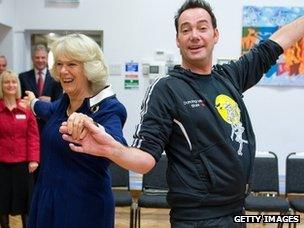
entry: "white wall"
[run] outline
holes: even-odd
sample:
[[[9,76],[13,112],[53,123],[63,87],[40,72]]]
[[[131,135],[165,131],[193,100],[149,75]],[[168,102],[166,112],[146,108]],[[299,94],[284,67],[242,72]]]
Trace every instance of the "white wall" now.
[[[126,61],[132,60],[141,62],[153,60],[154,51],[161,50],[175,55],[175,60],[179,60],[178,51],[175,44],[175,33],[173,19],[175,12],[183,0],[131,0],[127,1],[117,0],[81,0],[78,7],[46,7],[43,0],[27,0],[25,5],[23,0],[16,0],[15,7],[14,42],[17,42],[14,55],[17,69],[23,71],[30,66],[28,42],[25,38],[26,30],[52,29],[57,30],[63,29],[92,30],[104,30],[104,50],[108,64],[122,64]],[[258,149],[271,150],[279,154],[281,168],[279,172],[284,173],[284,161],[286,154],[292,151],[304,151],[304,141],[302,137],[304,133],[301,115],[304,110],[301,100],[304,95],[304,88],[300,87],[256,87],[245,93],[245,100],[252,118],[253,125],[257,136]],[[215,49],[214,59],[221,58],[237,58],[240,53],[240,47],[242,20],[242,5],[262,5],[266,2],[262,0],[235,0],[231,1],[213,0],[210,2],[214,9],[218,19],[218,25],[220,33],[220,40]],[[129,143],[131,143],[135,125],[139,119],[140,104],[147,84],[146,80],[142,80],[139,90],[127,91],[123,90],[123,76],[119,77],[111,77],[110,80],[113,84],[121,101],[125,104],[129,116],[124,132]],[[290,2],[283,0],[268,0],[266,6],[289,6]],[[4,0],[0,6],[0,20],[11,22],[7,14],[2,15],[1,6],[8,1]],[[292,6],[304,6],[303,0],[292,0]]]
[[[9,69],[13,69],[13,64],[12,66],[13,60],[13,32],[11,27],[4,25],[0,23],[0,55],[5,55],[7,59],[8,65],[7,63],[7,68]]]
[[[0,4],[0,23],[1,23],[7,26],[11,26],[15,25],[15,16],[16,18],[15,11],[16,9],[15,4],[15,0],[2,0]]]
[[[0,4],[0,55],[5,55],[8,61],[8,66],[6,66],[10,69],[14,68],[13,64],[14,60],[13,52],[14,54],[13,43],[13,38],[14,34],[12,30],[13,25],[14,27],[15,21],[15,0],[2,0]]]

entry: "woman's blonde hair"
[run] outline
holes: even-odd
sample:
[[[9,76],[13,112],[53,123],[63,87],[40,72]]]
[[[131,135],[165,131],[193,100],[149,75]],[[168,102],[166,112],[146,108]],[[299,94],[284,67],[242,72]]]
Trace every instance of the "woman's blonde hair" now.
[[[1,85],[0,94],[0,99],[3,99],[4,96],[3,91],[3,81],[5,77],[9,76],[15,79],[16,79],[17,83],[17,88],[16,99],[22,98],[21,97],[21,90],[20,81],[18,75],[14,72],[10,70],[6,70],[2,72],[0,76],[0,87]]]
[[[51,46],[51,51],[54,57],[54,64],[51,70],[51,74],[54,79],[58,81],[59,79],[59,73],[56,69],[56,63],[59,57],[63,56],[76,61],[83,63],[84,69],[84,73],[88,80],[90,84],[90,88],[94,94],[95,94],[102,90],[107,85],[108,71],[108,67],[106,66],[103,53],[101,49],[95,41],[87,36],[82,34],[71,34],[60,38],[55,41]]]

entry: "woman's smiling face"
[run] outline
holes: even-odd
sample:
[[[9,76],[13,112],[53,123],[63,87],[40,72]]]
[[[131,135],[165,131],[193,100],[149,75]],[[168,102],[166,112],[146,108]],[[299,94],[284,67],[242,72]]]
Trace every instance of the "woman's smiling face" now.
[[[83,63],[80,62],[72,59],[70,59],[64,56],[58,56],[56,63],[55,61],[56,66],[56,70],[62,87],[65,92],[71,97],[85,96],[86,94],[90,93],[90,88],[89,84],[90,84],[87,78],[84,73],[84,68]]]
[[[18,89],[18,79],[13,76],[9,74],[7,74],[3,75],[4,79],[3,77],[2,85],[3,95],[4,97],[13,96],[15,97],[17,93]]]

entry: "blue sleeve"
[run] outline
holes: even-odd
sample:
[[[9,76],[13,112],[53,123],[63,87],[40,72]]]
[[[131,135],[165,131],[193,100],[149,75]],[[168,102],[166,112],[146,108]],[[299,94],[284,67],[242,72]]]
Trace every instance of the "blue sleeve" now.
[[[229,78],[239,91],[241,93],[242,93],[256,84],[262,78],[263,74],[267,72],[276,62],[279,57],[283,52],[283,49],[278,44],[271,40],[261,41],[257,46],[253,47],[250,51],[241,56],[238,61],[232,62],[228,63],[230,64],[218,65],[214,67],[223,72]]]
[[[107,101],[100,105],[100,112],[97,112],[91,116],[95,122],[96,122],[103,126],[108,134],[109,134],[116,140],[125,145],[127,145],[127,143],[124,137],[123,138],[123,134],[122,130],[126,120],[127,115],[125,107],[115,98],[111,98],[107,100]]]
[[[48,120],[58,107],[60,102],[60,99],[53,102],[37,101],[34,106],[34,111],[37,117],[42,119],[46,121]]]
[[[54,101],[58,99],[62,96],[63,93],[61,85],[59,82],[53,81],[53,85],[51,86],[53,86],[52,97],[51,96],[52,101]]]

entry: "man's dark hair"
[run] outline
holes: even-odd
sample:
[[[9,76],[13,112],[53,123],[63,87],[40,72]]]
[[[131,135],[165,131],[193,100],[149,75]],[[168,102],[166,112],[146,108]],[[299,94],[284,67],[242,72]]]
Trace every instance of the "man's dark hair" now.
[[[186,0],[186,2],[181,6],[177,12],[177,13],[174,18],[176,31],[178,34],[178,21],[180,17],[181,14],[185,11],[189,9],[196,8],[201,8],[207,11],[211,17],[212,24],[213,28],[217,28],[217,23],[216,18],[209,3],[203,0]]]

